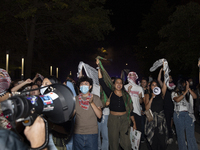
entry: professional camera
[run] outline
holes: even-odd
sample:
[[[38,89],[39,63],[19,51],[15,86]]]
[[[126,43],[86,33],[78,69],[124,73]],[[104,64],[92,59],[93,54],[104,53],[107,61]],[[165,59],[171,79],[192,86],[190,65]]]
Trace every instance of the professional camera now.
[[[48,120],[54,123],[58,124],[63,123],[69,120],[72,116],[74,110],[75,104],[75,100],[73,94],[70,89],[66,86],[62,84],[53,84],[48,86],[46,87],[48,87],[45,91],[45,95],[33,96],[28,96],[17,95],[9,98],[5,101],[1,102],[1,105],[3,113],[5,117],[9,121],[10,121],[12,126],[15,127],[15,121],[19,122],[20,121],[24,121],[23,124],[27,126],[32,125],[36,117],[41,114],[44,114]]]
[[[161,93],[161,89],[159,87],[155,87],[153,90],[153,92],[155,95],[159,95]]]

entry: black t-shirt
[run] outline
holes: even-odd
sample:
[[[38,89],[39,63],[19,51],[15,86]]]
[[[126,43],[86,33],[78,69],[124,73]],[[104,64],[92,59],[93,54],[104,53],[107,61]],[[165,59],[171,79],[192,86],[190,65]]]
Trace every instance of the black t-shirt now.
[[[107,87],[103,79],[101,79],[103,78],[99,79],[99,82],[105,92],[108,98],[109,97],[110,97],[110,103],[109,107],[110,111],[121,112],[125,112],[126,110],[125,104],[122,96],[120,97],[115,94],[114,91],[113,91],[109,88]],[[112,93],[111,98],[110,96],[111,92]]]
[[[161,112],[164,108],[164,101],[161,95],[162,94],[155,96],[155,97],[152,102],[151,107],[152,112],[157,112],[157,113]],[[151,99],[151,94],[148,95],[150,96],[149,99]]]
[[[174,109],[174,104],[171,97],[172,90],[167,89],[166,92],[164,99],[164,110],[173,111]]]

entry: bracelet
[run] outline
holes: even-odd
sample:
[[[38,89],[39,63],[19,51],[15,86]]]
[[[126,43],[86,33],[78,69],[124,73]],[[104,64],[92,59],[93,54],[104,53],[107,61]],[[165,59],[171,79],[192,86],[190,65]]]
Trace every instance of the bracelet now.
[[[101,68],[100,67],[96,67],[97,70]]]

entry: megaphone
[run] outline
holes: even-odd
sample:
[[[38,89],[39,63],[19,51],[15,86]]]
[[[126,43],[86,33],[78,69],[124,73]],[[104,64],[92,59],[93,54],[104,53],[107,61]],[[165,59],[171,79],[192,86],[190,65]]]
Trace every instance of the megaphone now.
[[[10,121],[12,126],[15,126],[15,121],[23,121],[28,119],[31,122],[27,122],[27,126],[33,124],[35,116],[36,115],[44,114],[47,118],[50,121],[57,124],[63,123],[67,121],[71,118],[72,115],[75,107],[75,98],[73,94],[70,89],[66,86],[62,84],[51,84],[53,85],[49,85],[47,90],[46,90],[44,95],[34,96],[28,96],[30,97],[20,95],[14,96],[2,102],[1,103],[2,110],[5,117],[8,121]]]
[[[159,87],[155,87],[153,90],[153,92],[155,95],[159,95],[161,93],[161,89]]]

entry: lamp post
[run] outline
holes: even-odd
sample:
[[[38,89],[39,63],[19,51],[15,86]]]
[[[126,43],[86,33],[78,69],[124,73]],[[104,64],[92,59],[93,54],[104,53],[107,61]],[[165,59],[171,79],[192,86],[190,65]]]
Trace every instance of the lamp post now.
[[[50,76],[52,76],[52,66],[50,66]]]
[[[58,79],[58,66],[56,69],[56,76]]]
[[[23,81],[24,77],[24,58],[22,56],[22,60],[21,63],[22,61],[21,68],[21,78]]]
[[[8,71],[9,61],[9,53],[10,52],[6,51],[6,70],[8,73],[9,69]]]

